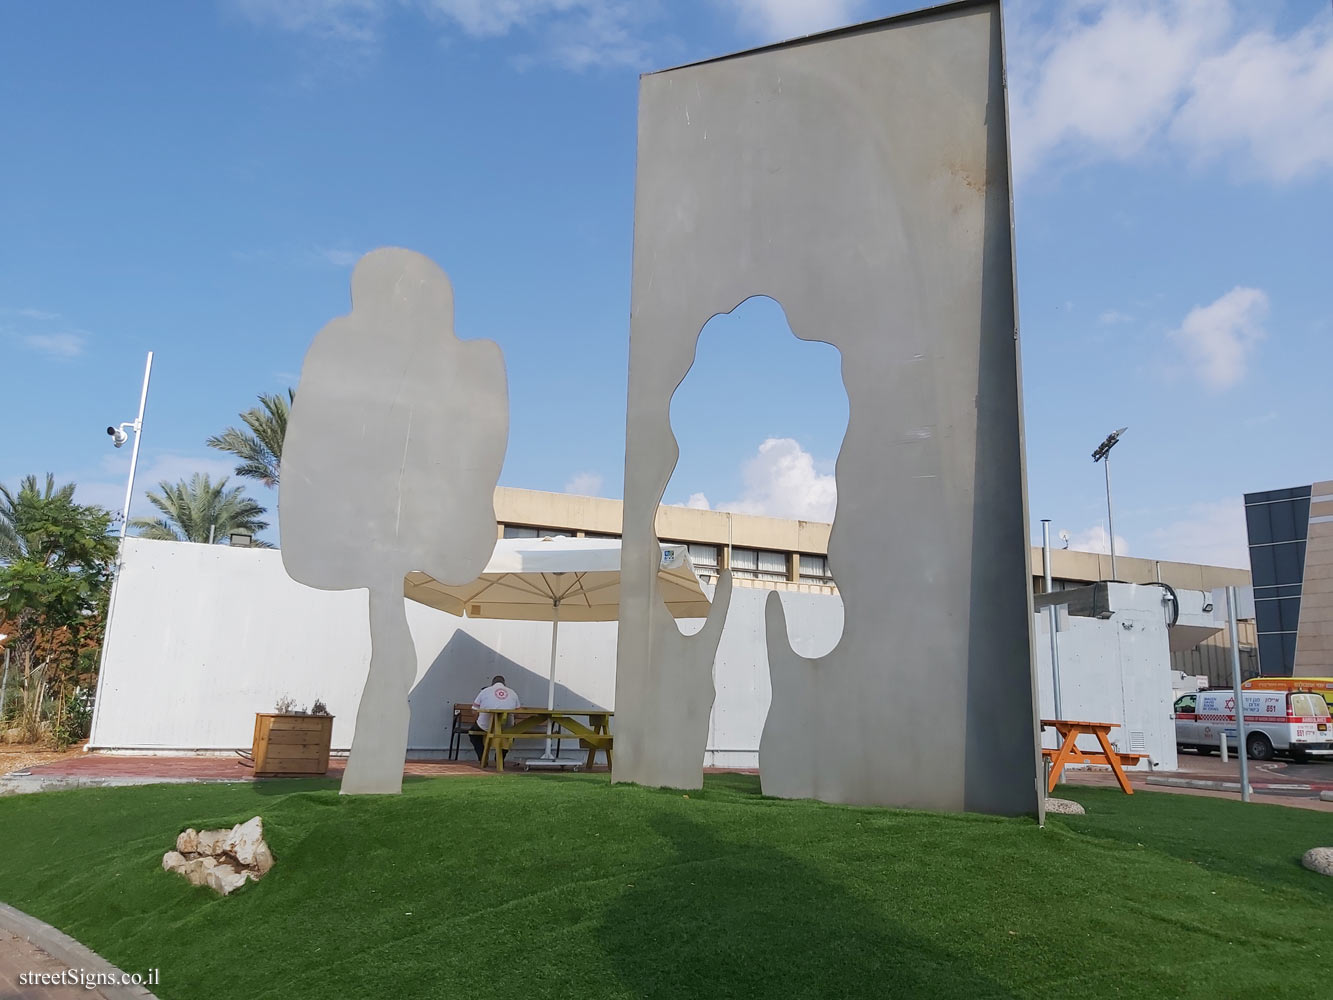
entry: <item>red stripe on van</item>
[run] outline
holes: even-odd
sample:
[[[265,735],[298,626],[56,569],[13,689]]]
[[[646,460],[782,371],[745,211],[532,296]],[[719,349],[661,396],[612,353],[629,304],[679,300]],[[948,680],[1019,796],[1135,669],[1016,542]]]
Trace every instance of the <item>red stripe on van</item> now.
[[[1273,723],[1294,723],[1300,720],[1291,719],[1286,716],[1268,716],[1256,715],[1247,713],[1244,720],[1248,723],[1258,722]],[[1236,717],[1234,714],[1198,714],[1195,721],[1220,722],[1234,722]]]

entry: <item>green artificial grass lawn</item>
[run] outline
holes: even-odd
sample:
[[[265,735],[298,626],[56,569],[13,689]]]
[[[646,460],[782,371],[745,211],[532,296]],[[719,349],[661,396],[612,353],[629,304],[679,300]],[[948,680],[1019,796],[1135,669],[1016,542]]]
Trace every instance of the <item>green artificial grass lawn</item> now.
[[[129,972],[159,967],[162,998],[444,998],[1105,997],[1325,996],[1333,976],[1333,881],[1299,868],[1304,849],[1333,843],[1333,817],[1322,813],[1175,795],[1065,788],[1089,809],[1086,817],[1051,817],[1045,830],[1029,820],[842,807],[762,798],[756,778],[722,775],[693,794],[609,784],[604,776],[512,776],[408,780],[400,797],[340,797],[331,782],[159,786],[46,793],[0,799],[0,898],[70,933]],[[159,868],[180,829],[226,826],[260,814],[278,863],[265,879],[223,899]]]

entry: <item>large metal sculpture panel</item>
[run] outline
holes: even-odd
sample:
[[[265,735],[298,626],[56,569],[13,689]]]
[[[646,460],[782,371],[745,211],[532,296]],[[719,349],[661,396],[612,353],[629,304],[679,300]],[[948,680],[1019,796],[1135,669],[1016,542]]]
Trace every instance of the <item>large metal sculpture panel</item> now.
[[[416,656],[404,609],[404,576],[417,569],[445,583],[463,584],[484,571],[498,536],[493,499],[506,448],[508,429],[507,385],[501,348],[489,340],[461,341],[453,331],[453,290],[447,275],[425,256],[404,249],[380,249],[361,258],[352,275],[352,312],[324,326],[306,355],[285,438],[280,481],[281,550],[286,571],[297,581],[322,590],[368,589],[372,655],[341,790],[345,793],[399,793],[409,724],[408,696],[416,671]]]
[[[838,500],[828,557],[845,605],[844,633],[832,653],[810,661],[789,646],[779,594],[768,597],[767,632],[773,695],[759,754],[764,791],[778,796],[1013,814],[1039,811],[1026,515],[1013,274],[1003,50],[998,2],[952,5],[646,76],[641,81],[625,495],[623,603],[618,655],[616,780],[689,788],[699,786],[724,592],[700,635],[681,636],[654,591],[654,517],[679,453],[668,419],[671,396],[691,366],[699,333],[709,319],[760,293],[780,301],[795,335],[838,347],[851,413],[837,465]]]

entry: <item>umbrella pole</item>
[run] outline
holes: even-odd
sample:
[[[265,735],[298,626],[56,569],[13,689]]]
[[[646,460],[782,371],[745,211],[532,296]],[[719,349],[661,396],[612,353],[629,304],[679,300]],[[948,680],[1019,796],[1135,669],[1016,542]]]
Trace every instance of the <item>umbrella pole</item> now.
[[[559,610],[560,601],[556,600],[553,604],[553,618],[551,643],[547,710],[554,710],[555,680],[558,642]],[[548,725],[545,746],[544,759],[555,759],[552,750],[552,738],[553,722],[548,717]]]

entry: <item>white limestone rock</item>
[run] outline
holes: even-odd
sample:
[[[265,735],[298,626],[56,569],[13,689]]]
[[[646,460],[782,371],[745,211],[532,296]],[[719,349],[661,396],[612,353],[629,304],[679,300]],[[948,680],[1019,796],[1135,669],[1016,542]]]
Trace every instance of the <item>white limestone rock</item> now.
[[[1085,815],[1085,810],[1083,806],[1075,801],[1048,797],[1046,801],[1046,813],[1051,814],[1074,815]]]
[[[223,829],[218,830],[200,831],[197,835],[197,842],[196,853],[215,856],[224,853],[226,843],[231,831]]]
[[[258,870],[262,874],[272,867],[272,855],[263,839],[262,819],[257,816],[231,830],[223,846],[225,852],[234,856],[241,865]]]
[[[226,895],[245,884],[249,876],[248,872],[236,869],[224,863],[215,863],[204,875],[204,884],[213,889],[221,895]]]
[[[1319,847],[1307,851],[1302,858],[1302,865],[1310,870],[1326,876],[1333,876],[1333,848]]]
[[[175,849],[164,854],[162,864],[164,870],[178,872],[194,885],[205,885],[222,895],[227,895],[248,881],[257,881],[272,868],[275,862],[271,850],[263,838],[262,819],[257,816],[228,830],[197,831],[192,828],[185,830],[178,836]]]
[[[185,857],[173,870],[184,877],[193,885],[205,885],[210,871],[217,865],[217,860],[209,855],[191,859]],[[167,862],[164,857],[164,867]]]

